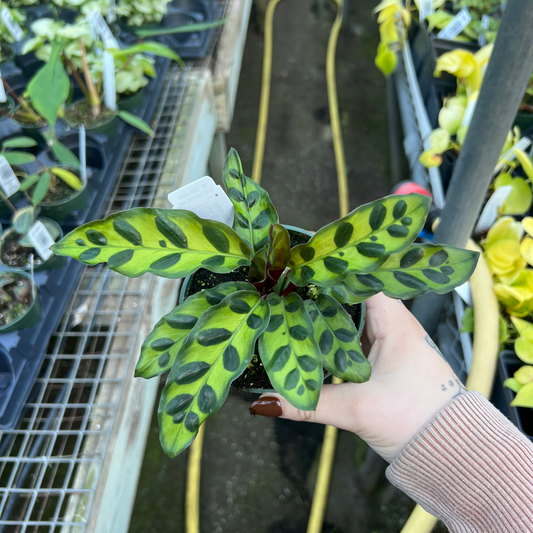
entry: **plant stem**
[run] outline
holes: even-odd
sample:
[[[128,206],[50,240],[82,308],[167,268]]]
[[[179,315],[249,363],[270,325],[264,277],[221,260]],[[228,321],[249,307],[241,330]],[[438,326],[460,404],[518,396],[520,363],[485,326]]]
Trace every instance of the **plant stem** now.
[[[28,102],[24,99],[17,95],[6,81],[2,77],[2,81],[5,87],[14,100],[27,112],[29,117],[35,122],[39,122],[40,117],[32,110]]]
[[[0,193],[0,197],[2,201],[6,204],[13,214],[14,213],[17,211],[13,205],[9,200],[4,194],[1,190]]]
[[[82,38],[80,36],[79,41],[81,50],[82,58],[83,71],[88,91],[90,95],[89,102],[92,107],[93,115],[96,116],[100,113],[100,107],[101,103],[97,92],[92,79],[87,61],[86,52],[85,46]]]
[[[76,80],[80,89],[87,100],[89,101],[90,97],[86,87],[82,79],[77,70],[71,61],[63,51],[63,57],[72,74]]]

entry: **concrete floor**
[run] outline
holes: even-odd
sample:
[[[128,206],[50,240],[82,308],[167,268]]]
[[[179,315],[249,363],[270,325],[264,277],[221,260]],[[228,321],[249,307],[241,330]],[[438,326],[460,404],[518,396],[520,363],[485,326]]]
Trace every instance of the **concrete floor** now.
[[[336,172],[327,105],[325,61],[328,36],[335,14],[333,2],[318,0],[284,0],[277,9],[275,18],[272,90],[262,185],[268,190],[282,222],[314,230],[338,218],[338,197]],[[250,416],[248,409],[253,397],[231,392],[223,408],[208,420],[202,467],[201,505],[201,531],[207,533],[301,533],[306,531],[323,432],[320,426]],[[390,190],[385,80],[373,63],[378,40],[377,27],[370,14],[377,0],[350,0],[346,24],[339,38],[337,58],[337,78],[341,118],[348,170],[351,208],[387,194]],[[404,494],[389,485],[384,476],[385,462],[368,452],[366,445],[352,433],[340,432],[323,533],[398,533],[414,505]],[[159,447],[157,420],[154,415],[129,533],[184,532],[184,498],[187,454],[169,460]],[[263,43],[252,19],[248,33],[233,125],[226,141],[240,152],[246,174],[251,174],[260,87]]]

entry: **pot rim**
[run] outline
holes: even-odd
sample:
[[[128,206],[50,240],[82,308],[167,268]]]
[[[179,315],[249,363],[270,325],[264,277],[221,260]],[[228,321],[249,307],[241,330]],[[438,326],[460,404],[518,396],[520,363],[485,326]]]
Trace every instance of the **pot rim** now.
[[[186,293],[192,281],[194,273],[184,278],[180,289],[178,301],[180,305],[186,298]],[[362,302],[354,305],[361,305],[361,317],[357,326],[356,324],[357,331],[361,334],[364,328],[366,311],[366,302]],[[289,231],[301,233],[307,236],[312,237],[314,233],[295,226],[282,224]],[[251,388],[249,389],[239,389],[243,392],[264,394],[262,393],[271,393],[276,392],[275,389],[261,389]],[[332,375],[328,372],[323,376],[326,378]]]
[[[66,114],[68,110],[72,108],[77,104],[88,100],[85,98],[81,98],[76,100],[69,105],[66,109],[65,113],[62,119],[65,123],[65,124],[71,128],[78,128],[82,125],[84,125],[87,132],[91,132],[91,130],[95,129],[100,128],[109,124],[117,118],[118,113],[116,112],[104,121],[95,126],[89,127],[83,124],[74,124],[68,120]]]
[[[8,329],[12,330],[11,329],[25,317],[26,317],[35,305],[39,295],[37,287],[35,281],[28,272],[24,270],[11,267],[7,267],[1,271],[4,272],[11,272],[18,275],[21,275],[27,279],[29,279],[32,285],[32,300],[26,309],[26,311],[15,320],[11,322],[0,327],[0,333],[4,332]]]
[[[51,208],[55,207],[60,206],[75,199],[83,193],[87,187],[88,181],[87,179],[82,177],[78,169],[67,165],[62,165],[58,164],[53,167],[64,168],[70,170],[76,170],[77,176],[83,183],[83,187],[78,191],[72,190],[75,194],[68,197],[62,200],[51,203],[40,202],[39,205],[46,208]],[[29,197],[28,190],[24,191],[24,192],[27,199],[31,202],[31,200]],[[39,173],[45,172],[42,169]],[[46,169],[51,168],[50,166]]]

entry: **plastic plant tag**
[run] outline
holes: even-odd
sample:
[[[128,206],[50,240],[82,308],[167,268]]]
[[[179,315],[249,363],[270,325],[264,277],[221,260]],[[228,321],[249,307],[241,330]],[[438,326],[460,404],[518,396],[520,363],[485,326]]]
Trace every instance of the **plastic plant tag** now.
[[[472,300],[470,286],[468,281],[463,284],[455,288],[455,292],[457,292],[461,298],[465,303],[467,306],[472,307]]]
[[[115,77],[114,59],[111,53],[106,50],[103,55],[104,69],[103,75],[104,83],[104,102],[106,107],[110,110],[115,111],[116,109],[116,100]]]
[[[485,14],[482,15],[481,24],[481,28],[482,30],[486,30],[489,28],[489,24],[490,20],[489,16]],[[483,31],[480,31],[478,39],[478,43],[481,47],[485,45],[486,43],[486,37]]]
[[[463,8],[452,20],[444,29],[440,31],[437,37],[442,39],[451,40],[458,36],[465,27],[469,24],[471,20],[471,16],[467,8]]]
[[[100,37],[103,43],[105,49],[114,48],[118,49],[120,48],[117,41],[110,30],[106,22],[100,13],[95,9],[92,13],[90,17],[90,23],[94,30]]]
[[[86,152],[86,135],[85,128],[82,124],[79,129],[79,151],[82,180],[87,180]]]
[[[498,211],[512,190],[511,186],[508,185],[497,188],[487,202],[482,212],[475,228],[474,233],[477,233],[489,230],[497,219],[498,217]]]
[[[0,12],[0,17],[2,21],[15,40],[17,42],[21,40],[24,34],[21,28],[18,23],[14,21],[13,17],[7,7],[3,7]]]
[[[470,97],[466,108],[463,117],[461,124],[461,127],[467,127],[470,125],[477,103],[478,95],[474,93]]]
[[[4,156],[0,154],[0,185],[6,198],[8,198],[18,191],[20,188],[20,183],[18,180],[11,167]]]
[[[420,14],[419,18],[420,22],[424,21],[428,16],[434,13],[434,7],[433,0],[421,0],[420,5]]]
[[[516,154],[514,152],[515,149],[519,149],[525,152],[531,144],[531,140],[527,137],[523,137],[513,146],[499,158],[499,162],[495,168],[494,174],[499,173],[504,166],[509,162],[514,160],[516,158]]]
[[[49,249],[55,242],[44,225],[41,221],[36,221],[30,229],[27,235],[34,248],[43,261],[45,261],[51,257],[54,253]]]
[[[109,0],[109,8],[106,17],[107,23],[110,24],[116,21],[116,5],[115,0]]]
[[[4,103],[8,100],[7,99],[3,82],[1,75],[1,72],[0,74],[0,103]]]
[[[234,214],[234,210],[233,205],[223,189],[212,180],[212,178],[206,176],[169,194],[168,199],[174,209],[182,209],[191,211],[201,218],[218,221],[223,223],[229,226],[233,226]]]

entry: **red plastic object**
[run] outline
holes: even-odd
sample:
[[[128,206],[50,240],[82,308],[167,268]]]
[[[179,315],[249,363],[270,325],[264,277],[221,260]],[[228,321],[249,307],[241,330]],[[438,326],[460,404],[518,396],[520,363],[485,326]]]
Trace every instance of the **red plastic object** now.
[[[396,185],[392,190],[392,194],[399,195],[409,194],[416,193],[425,195],[431,198],[432,197],[430,192],[421,186],[416,183],[412,181],[403,181]]]

